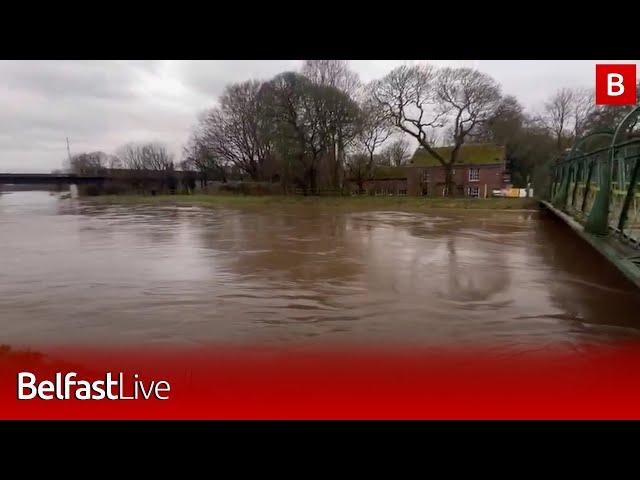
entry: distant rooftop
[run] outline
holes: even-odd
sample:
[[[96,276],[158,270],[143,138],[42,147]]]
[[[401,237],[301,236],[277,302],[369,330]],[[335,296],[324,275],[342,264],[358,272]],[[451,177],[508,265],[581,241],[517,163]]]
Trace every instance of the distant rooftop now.
[[[407,179],[407,170],[405,166],[387,166],[375,165],[372,174],[372,178],[377,180],[394,179]]]
[[[460,149],[456,165],[470,164],[474,165],[491,164],[502,164],[505,160],[505,147],[493,144],[464,144]],[[409,163],[410,166],[440,166],[441,164],[438,159],[434,157],[420,146],[415,152]],[[433,149],[446,159],[448,159],[453,147],[449,146],[447,147],[440,147]]]

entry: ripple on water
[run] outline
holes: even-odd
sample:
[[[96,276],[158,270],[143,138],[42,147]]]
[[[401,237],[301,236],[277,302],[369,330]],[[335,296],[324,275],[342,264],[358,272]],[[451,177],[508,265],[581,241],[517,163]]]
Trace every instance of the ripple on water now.
[[[250,209],[203,208],[186,206],[92,205],[70,200],[61,200],[42,191],[0,195],[0,332],[5,342],[150,342],[205,343],[209,341],[236,342],[394,342],[431,345],[478,343],[519,348],[543,349],[557,342],[579,349],[593,343],[639,338],[639,294],[607,263],[549,219],[530,212],[464,212],[439,210],[435,213],[314,211],[304,207]]]

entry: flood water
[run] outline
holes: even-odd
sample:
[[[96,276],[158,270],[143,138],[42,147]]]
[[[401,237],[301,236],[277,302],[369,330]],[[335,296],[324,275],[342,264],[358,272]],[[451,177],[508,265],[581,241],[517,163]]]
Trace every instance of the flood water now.
[[[18,192],[0,194],[0,344],[20,345],[75,344],[203,344],[211,342],[264,344],[335,343],[449,345],[479,344],[536,347],[560,343],[575,346],[625,339],[640,340],[640,294],[617,271],[559,221],[540,211],[470,211],[436,210],[429,214],[367,211],[352,212],[314,207],[219,208],[95,205],[42,192]]]

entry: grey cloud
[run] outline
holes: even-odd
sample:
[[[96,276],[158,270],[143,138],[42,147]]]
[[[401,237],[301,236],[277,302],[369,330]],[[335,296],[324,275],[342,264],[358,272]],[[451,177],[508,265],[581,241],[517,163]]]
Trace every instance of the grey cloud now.
[[[302,66],[302,61],[273,61],[265,60],[249,61],[226,60],[222,61],[187,61],[182,63],[180,67],[180,75],[185,84],[206,95],[217,96],[223,92],[225,86],[231,81],[242,81],[250,79],[267,80],[279,73],[288,70],[297,70]]]
[[[113,62],[101,61],[90,61],[80,64],[71,62],[53,61],[16,61],[1,63],[3,82],[6,87],[15,91],[24,90],[35,96],[39,95],[47,97],[54,96],[60,98],[88,98],[123,99],[132,98],[133,94],[132,88],[136,77],[135,72],[145,70],[140,66],[120,64],[120,68],[114,68]]]
[[[228,83],[252,79],[268,79],[285,70],[298,70],[302,64],[300,60],[212,61],[141,61],[0,61],[0,171],[47,171],[61,167],[66,155],[66,136],[70,137],[72,151],[95,150],[113,152],[121,145],[130,141],[156,140],[164,142],[178,156],[200,111],[215,105],[217,97]],[[434,61],[438,65],[473,66],[493,76],[502,84],[504,93],[515,95],[530,110],[536,110],[552,91],[562,86],[593,86],[594,61],[474,61]],[[381,77],[396,66],[417,61],[389,60],[358,60],[350,63],[364,82]]]

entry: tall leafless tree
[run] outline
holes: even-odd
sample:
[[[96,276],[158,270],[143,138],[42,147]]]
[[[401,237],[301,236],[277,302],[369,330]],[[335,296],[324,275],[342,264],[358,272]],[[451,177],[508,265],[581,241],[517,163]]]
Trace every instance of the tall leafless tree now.
[[[573,122],[573,137],[576,139],[584,135],[588,127],[588,123],[587,122],[595,108],[596,108],[594,95],[591,89],[587,88],[578,88],[574,90],[573,97],[573,102],[571,114]]]
[[[382,144],[387,141],[391,134],[393,125],[389,117],[379,104],[370,98],[365,101],[361,107],[362,113],[362,122],[360,131],[357,138],[356,153],[350,161],[350,169],[352,176],[354,172],[354,162],[356,162],[358,172],[364,172],[365,176],[370,174],[373,168],[376,152]],[[363,156],[367,160],[366,164],[362,164]],[[359,183],[360,190],[362,191],[362,182]]]
[[[500,103],[501,97],[500,86],[493,78],[486,74],[470,68],[446,68],[438,73],[435,96],[439,112],[443,115],[452,134],[453,147],[450,154],[445,171],[445,183],[449,194],[453,194],[452,166],[457,162],[461,147],[475,130],[492,118]]]
[[[561,153],[568,142],[566,140],[570,137],[572,112],[574,108],[574,101],[575,95],[573,90],[568,88],[561,88],[555,92],[545,104],[542,120],[555,139],[557,152]]]
[[[406,164],[409,160],[411,147],[409,142],[403,138],[398,138],[388,145],[381,153],[384,163],[390,166],[401,166]]]
[[[220,160],[210,148],[207,142],[203,138],[197,129],[192,135],[183,150],[183,155],[182,168],[185,170],[192,170],[197,172],[201,187],[205,187],[207,180],[218,180],[227,181],[226,170],[224,162]]]
[[[341,90],[351,97],[356,96],[361,84],[359,77],[356,73],[350,70],[348,61],[344,60],[306,60],[302,70],[302,74],[318,85],[323,85],[332,87]]]
[[[346,165],[350,180],[358,186],[358,193],[364,193],[364,182],[368,180],[371,176],[372,170],[371,160],[369,155],[361,151],[347,156]]]
[[[220,106],[207,111],[201,118],[199,128],[201,135],[202,141],[206,143],[207,150],[227,163],[232,164],[253,180],[262,180],[265,162],[270,158],[271,146],[266,133],[267,127],[262,110],[260,96],[262,83],[257,81],[248,81],[228,86],[219,100]]]
[[[358,75],[350,69],[348,61],[344,60],[306,60],[301,73],[318,86],[330,87],[345,94],[356,102],[361,94],[362,86]],[[328,154],[331,165],[333,188],[341,188],[341,176],[344,169],[347,150],[356,137],[353,127],[352,108],[336,108],[327,118],[326,130],[331,142]],[[334,102],[334,106],[338,107],[347,105],[347,102]]]
[[[69,162],[69,168],[72,173],[80,175],[96,175],[104,173],[107,168],[111,168],[109,162],[110,156],[102,152],[97,151],[93,152],[81,153],[72,155]]]
[[[173,157],[168,151],[166,146],[160,143],[149,142],[151,143],[130,143],[123,146],[118,150],[118,156],[125,168],[132,170],[167,171],[174,169]]]
[[[476,70],[467,68],[446,68],[438,72],[431,66],[422,64],[414,66],[402,66],[395,69],[373,85],[373,97],[393,120],[397,128],[415,138],[421,147],[438,160],[445,170],[445,183],[447,195],[455,195],[452,171],[462,146],[475,129],[492,117],[501,97],[500,88],[493,78]],[[434,129],[446,129],[450,134],[452,148],[447,158],[435,149],[432,134]]]
[[[317,90],[308,79],[296,73],[287,72],[277,76],[265,86],[264,97],[270,113],[270,118],[276,128],[275,134],[281,157],[293,157],[294,171],[300,171],[300,174],[294,173],[298,182],[313,193],[317,191],[317,178],[320,161],[327,148],[327,144],[324,137],[323,123],[317,112],[320,101]]]

